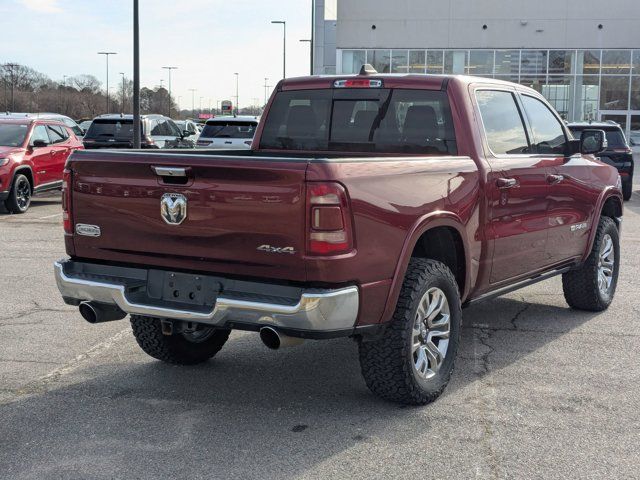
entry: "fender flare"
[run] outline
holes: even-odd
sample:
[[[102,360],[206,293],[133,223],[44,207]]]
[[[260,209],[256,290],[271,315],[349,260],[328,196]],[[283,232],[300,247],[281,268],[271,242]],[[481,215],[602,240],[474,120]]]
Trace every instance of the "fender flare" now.
[[[11,175],[11,179],[9,183],[9,191],[11,190],[16,175],[21,172],[27,170],[31,176],[32,184],[31,186],[32,192],[33,193],[36,187],[35,182],[36,180],[32,169],[30,165],[26,164],[20,164],[15,167]]]
[[[466,230],[462,221],[456,214],[448,211],[435,211],[420,217],[413,225],[410,229],[404,243],[395,269],[381,322],[388,322],[393,314],[400,292],[412,253],[418,241],[424,233],[432,229],[440,227],[450,227],[456,230],[462,239],[465,262],[465,281],[464,290],[461,294],[461,300],[465,299],[470,289],[470,283],[469,278],[471,270],[471,263],[469,243],[467,236]]]
[[[601,193],[597,202],[590,233],[586,249],[581,259],[581,262],[585,262],[590,253],[594,243],[598,224],[604,205],[609,199],[614,198],[618,201],[621,211],[624,209],[623,204],[624,206],[622,195],[618,188],[614,186],[607,186]]]

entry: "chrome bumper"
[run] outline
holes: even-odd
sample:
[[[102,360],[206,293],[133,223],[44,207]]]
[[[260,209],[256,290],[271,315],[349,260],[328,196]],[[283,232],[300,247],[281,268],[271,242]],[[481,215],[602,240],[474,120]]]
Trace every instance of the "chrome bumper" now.
[[[202,311],[172,308],[166,305],[156,305],[136,303],[127,297],[128,291],[127,285],[118,281],[117,277],[104,277],[88,278],[65,272],[63,260],[54,264],[55,275],[58,288],[64,298],[79,301],[90,301],[118,306],[125,313],[186,321],[222,327],[234,322],[259,326],[265,325],[286,329],[319,332],[329,332],[354,328],[358,313],[359,297],[358,289],[354,286],[332,290],[305,289],[295,305],[249,300],[221,295],[217,297],[214,307],[209,311]]]

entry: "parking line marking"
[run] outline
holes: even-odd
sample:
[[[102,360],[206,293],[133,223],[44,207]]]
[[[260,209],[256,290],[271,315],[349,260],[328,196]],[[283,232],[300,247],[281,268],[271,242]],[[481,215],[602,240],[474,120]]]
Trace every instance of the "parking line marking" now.
[[[38,218],[39,220],[52,218],[55,217],[63,215],[61,211],[60,213],[58,213]]]

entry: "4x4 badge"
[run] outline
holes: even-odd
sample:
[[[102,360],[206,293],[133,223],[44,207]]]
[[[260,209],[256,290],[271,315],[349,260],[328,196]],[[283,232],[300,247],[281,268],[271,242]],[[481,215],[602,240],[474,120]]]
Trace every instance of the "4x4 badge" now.
[[[166,223],[172,225],[179,225],[187,218],[187,199],[184,195],[176,193],[165,193],[161,199],[161,216]]]

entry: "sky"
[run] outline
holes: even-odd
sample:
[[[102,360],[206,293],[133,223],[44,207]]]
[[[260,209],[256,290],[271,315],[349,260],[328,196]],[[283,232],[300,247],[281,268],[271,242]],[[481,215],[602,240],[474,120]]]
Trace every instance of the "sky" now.
[[[152,88],[162,84],[168,88],[168,73],[162,66],[178,66],[172,73],[172,95],[182,108],[192,108],[192,90],[196,109],[216,106],[217,100],[235,100],[236,88],[235,72],[239,72],[239,102],[241,107],[264,102],[265,76],[273,87],[282,76],[282,25],[272,25],[270,20],[285,20],[287,24],[287,77],[307,75],[309,71],[309,44],[300,41],[311,36],[311,0],[140,0],[140,60],[141,85]],[[105,57],[96,53],[100,51],[118,52],[109,59],[109,87],[117,87],[122,78],[119,72],[131,79],[133,67],[132,0],[0,0],[0,63],[15,62],[35,69],[57,81],[62,81],[64,75],[92,74],[104,84],[106,79]]]

